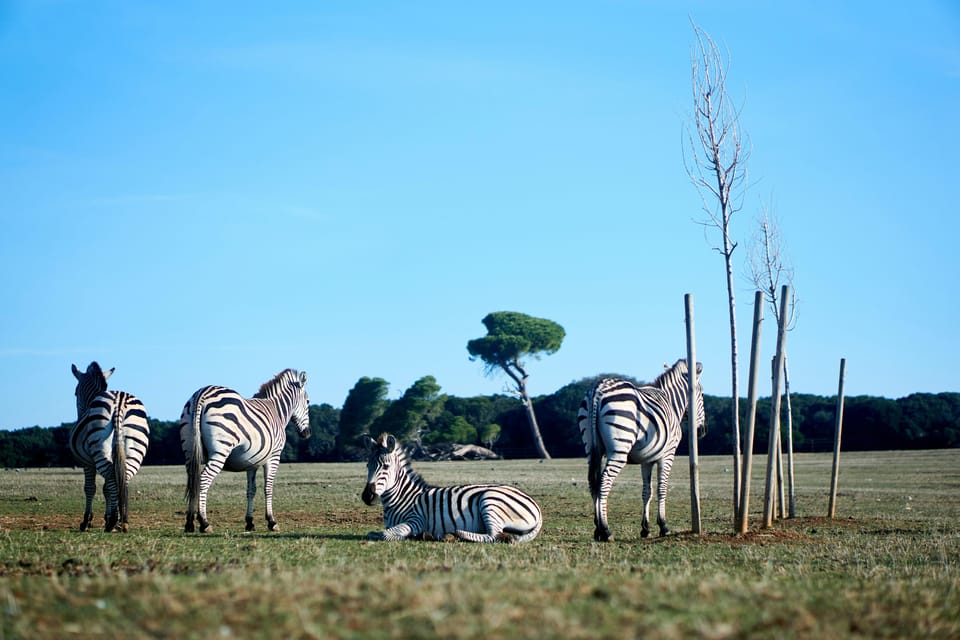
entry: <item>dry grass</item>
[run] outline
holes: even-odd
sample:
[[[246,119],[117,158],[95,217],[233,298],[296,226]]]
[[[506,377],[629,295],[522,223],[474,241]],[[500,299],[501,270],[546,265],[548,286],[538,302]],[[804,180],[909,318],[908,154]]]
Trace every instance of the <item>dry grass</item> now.
[[[245,477],[226,473],[216,481],[209,500],[213,534],[182,534],[184,470],[171,467],[145,468],[134,482],[130,534],[78,533],[82,507],[82,473],[66,469],[2,472],[0,486],[0,638],[200,638],[263,637],[291,638],[432,637],[602,638],[653,634],[661,638],[731,638],[960,637],[960,451],[844,453],[837,519],[825,519],[831,456],[805,453],[797,459],[798,517],[739,537],[732,535],[730,460],[706,457],[701,464],[703,535],[690,534],[687,461],[676,463],[668,501],[668,517],[675,536],[642,540],[639,534],[640,470],[629,467],[614,486],[610,515],[616,543],[596,544],[583,460],[434,463],[416,465],[427,479],[438,484],[496,481],[517,484],[539,500],[546,516],[542,536],[526,545],[471,545],[463,543],[367,543],[362,535],[382,526],[381,512],[359,502],[365,471],[361,464],[281,465],[274,504],[281,531],[267,534],[258,495],[258,532],[243,533]],[[757,462],[751,513],[760,518],[763,460]]]

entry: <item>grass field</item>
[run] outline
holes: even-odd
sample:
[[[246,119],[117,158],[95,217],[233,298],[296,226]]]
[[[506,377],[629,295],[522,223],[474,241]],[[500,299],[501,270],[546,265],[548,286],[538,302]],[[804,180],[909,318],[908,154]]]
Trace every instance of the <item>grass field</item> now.
[[[257,532],[243,533],[245,476],[223,473],[209,496],[212,533],[183,535],[185,473],[180,467],[146,467],[132,482],[130,533],[78,532],[83,506],[81,471],[72,469],[0,471],[0,638],[475,638],[718,638],[959,638],[960,628],[960,451],[844,453],[836,519],[826,519],[831,456],[801,453],[796,462],[797,517],[760,530],[764,458],[755,461],[752,532],[742,537],[732,536],[732,476],[727,456],[701,459],[703,535],[690,534],[689,478],[686,458],[675,465],[667,507],[672,536],[640,539],[640,469],[629,467],[615,483],[609,517],[616,543],[595,544],[584,460],[419,463],[414,466],[432,483],[507,482],[523,488],[541,503],[546,521],[540,538],[524,545],[477,545],[437,542],[370,543],[363,540],[365,532],[382,527],[382,511],[359,501],[366,470],[362,464],[281,464],[274,499],[280,532],[266,533],[261,492],[257,499]],[[95,522],[102,522],[103,496],[97,495]]]

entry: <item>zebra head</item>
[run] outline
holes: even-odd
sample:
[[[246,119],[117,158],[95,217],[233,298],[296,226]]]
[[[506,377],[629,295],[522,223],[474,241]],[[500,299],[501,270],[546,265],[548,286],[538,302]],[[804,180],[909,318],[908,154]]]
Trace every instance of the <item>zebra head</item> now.
[[[697,374],[696,378],[695,401],[697,432],[698,439],[706,436],[707,432],[704,404],[702,383],[701,381],[702,363],[696,362],[696,369]]]
[[[396,438],[390,434],[384,433],[376,440],[366,435],[367,444],[371,447],[367,465],[367,482],[362,494],[362,499],[366,505],[372,505],[375,500],[397,484],[404,461],[402,449],[398,445]]]
[[[107,389],[107,379],[114,373],[115,367],[103,372],[98,362],[94,361],[87,366],[86,372],[82,372],[72,363],[72,372],[77,380],[77,385],[75,391],[78,415],[78,419],[84,414],[95,397]]]
[[[689,403],[688,368],[686,359],[680,359],[671,367],[667,367],[666,371],[652,384],[665,391],[669,397],[677,416],[682,420],[687,414]],[[696,362],[696,369],[695,408],[696,414],[697,434],[698,438],[704,437],[707,431],[706,426],[701,374],[703,369],[702,363]]]
[[[299,372],[298,376],[296,372],[293,372],[294,376],[290,383],[294,391],[293,398],[292,419],[296,427],[301,438],[310,438],[311,432],[309,418],[309,400],[305,385],[306,385],[307,376],[306,372]]]

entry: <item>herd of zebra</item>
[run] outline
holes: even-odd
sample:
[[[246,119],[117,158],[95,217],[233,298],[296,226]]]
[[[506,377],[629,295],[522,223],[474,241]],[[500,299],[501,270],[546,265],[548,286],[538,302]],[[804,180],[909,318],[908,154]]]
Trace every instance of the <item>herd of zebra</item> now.
[[[310,435],[306,373],[288,368],[263,385],[251,399],[223,386],[206,386],[192,394],[180,416],[180,436],[187,474],[186,493],[188,505],[184,532],[195,532],[195,519],[201,532],[211,531],[206,509],[207,493],[220,471],[247,472],[246,531],[254,530],[253,508],[258,470],[263,468],[267,528],[277,530],[272,501],[274,480],[286,439],[286,427],[292,420],[302,438]],[[588,459],[588,478],[594,509],[595,541],[612,541],[607,515],[607,502],[613,482],[626,464],[641,464],[643,487],[642,537],[649,535],[652,466],[658,465],[658,522],[660,535],[668,534],[665,512],[667,485],[689,402],[688,364],[681,358],[650,384],[638,385],[620,378],[601,378],[587,392],[578,410],[578,423]],[[385,529],[366,534],[370,540],[443,539],[448,536],[471,542],[523,542],[537,537],[543,525],[541,508],[531,496],[509,485],[464,485],[440,487],[430,485],[414,469],[403,447],[393,435],[384,433],[376,439],[366,436],[369,452],[363,501],[370,506],[379,498],[383,508]],[[107,390],[107,381],[115,369],[104,370],[94,361],[82,372],[73,364],[72,371],[77,380],[76,392],[78,419],[70,433],[70,450],[84,471],[85,509],[80,531],[90,528],[97,473],[104,478],[105,531],[128,531],[128,485],[141,466],[149,444],[149,428],[144,404],[129,392]],[[698,378],[703,367],[696,363],[695,404],[698,436],[706,430],[702,387]]]

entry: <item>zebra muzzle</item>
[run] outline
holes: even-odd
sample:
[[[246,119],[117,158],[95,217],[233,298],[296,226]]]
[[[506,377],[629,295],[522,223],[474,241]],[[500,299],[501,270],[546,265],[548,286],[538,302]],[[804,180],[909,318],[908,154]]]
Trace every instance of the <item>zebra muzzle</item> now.
[[[370,505],[374,504],[378,497],[375,491],[375,487],[373,483],[371,483],[366,485],[362,493],[362,499],[365,504]]]

